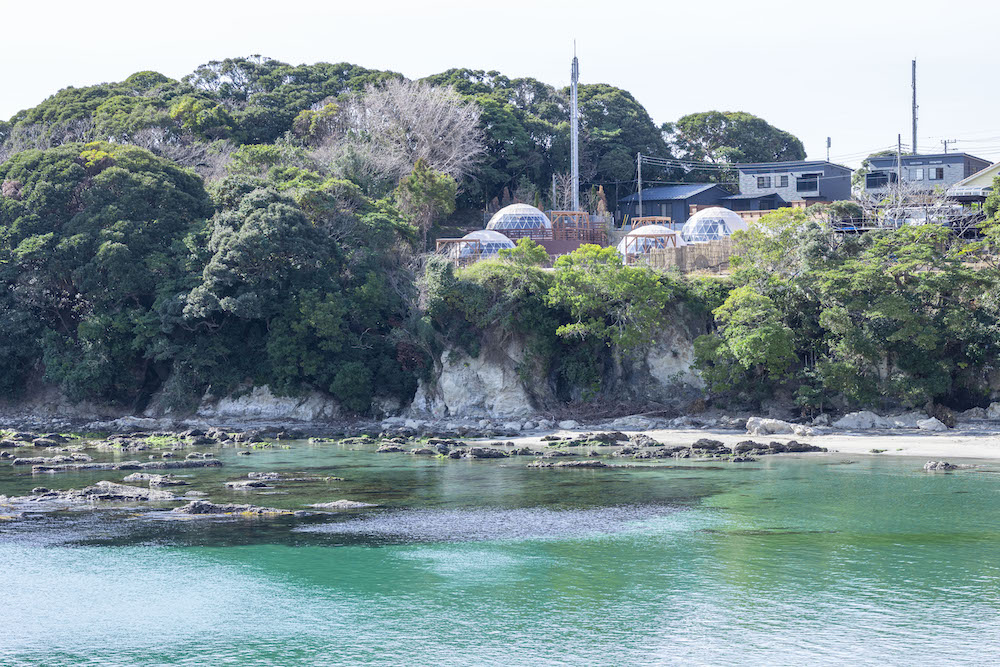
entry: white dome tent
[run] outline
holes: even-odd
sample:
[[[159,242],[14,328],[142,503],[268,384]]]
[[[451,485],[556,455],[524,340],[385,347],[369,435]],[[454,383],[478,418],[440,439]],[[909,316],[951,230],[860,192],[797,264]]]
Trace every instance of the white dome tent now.
[[[552,223],[542,211],[532,205],[518,203],[506,206],[495,213],[487,224],[487,230],[493,230],[501,232],[511,238],[527,237],[532,238],[551,238]]]
[[[704,243],[719,240],[730,236],[733,232],[747,229],[747,224],[740,215],[728,209],[720,207],[712,207],[698,212],[685,223],[681,231],[681,236],[686,243]]]
[[[654,250],[667,248],[682,247],[687,244],[676,231],[664,225],[649,224],[634,229],[621,239],[616,248],[623,257],[625,263],[630,264],[640,257],[648,254]]]
[[[478,230],[469,233],[453,244],[448,253],[455,259],[466,261],[474,261],[496,257],[500,250],[507,249],[512,249],[516,246],[506,235],[490,230]]]

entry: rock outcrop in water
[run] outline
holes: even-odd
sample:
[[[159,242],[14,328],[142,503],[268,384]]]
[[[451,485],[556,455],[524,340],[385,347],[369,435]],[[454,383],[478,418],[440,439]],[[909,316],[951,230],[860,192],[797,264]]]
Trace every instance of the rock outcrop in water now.
[[[133,502],[137,501],[146,502],[166,502],[179,500],[173,493],[153,488],[145,488],[132,486],[106,481],[101,481],[82,489],[72,489],[65,491],[60,491],[38,488],[38,492],[30,496],[6,498],[8,503],[43,503],[56,501],[61,502]]]
[[[116,463],[112,462],[98,463],[71,463],[48,465],[36,465],[32,467],[32,473],[48,473],[69,472],[91,470],[152,470],[216,467],[223,466],[222,462],[215,459],[196,459],[194,460],[170,461],[151,461],[147,462],[131,461]]]
[[[216,504],[206,500],[192,500],[188,504],[173,509],[173,513],[207,516],[231,515],[254,516],[288,516],[297,515],[303,513],[287,510],[255,506],[246,504]]]
[[[366,503],[357,501],[352,501],[343,499],[331,502],[312,504],[308,506],[317,509],[342,510],[358,509],[367,508],[378,507],[377,504]]]

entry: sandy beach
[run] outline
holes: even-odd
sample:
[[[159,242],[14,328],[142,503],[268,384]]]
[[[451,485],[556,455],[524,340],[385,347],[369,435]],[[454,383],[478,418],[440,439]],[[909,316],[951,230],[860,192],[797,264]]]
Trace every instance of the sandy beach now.
[[[741,431],[718,429],[669,429],[641,431],[663,444],[691,444],[702,437],[720,441],[729,446],[748,440],[764,443],[772,441],[787,442],[794,440],[827,448],[832,453],[857,454],[887,456],[912,456],[942,459],[972,458],[977,459],[1000,459],[1000,431],[981,427],[965,429],[964,425],[946,432],[929,432],[912,429],[890,429],[859,432],[837,431],[811,436],[796,436],[791,434],[751,436]],[[540,434],[505,439],[519,446],[543,447],[549,443],[543,442]],[[552,434],[567,437],[577,436],[589,430],[582,429],[573,431],[557,430]],[[871,450],[885,450],[876,453]]]

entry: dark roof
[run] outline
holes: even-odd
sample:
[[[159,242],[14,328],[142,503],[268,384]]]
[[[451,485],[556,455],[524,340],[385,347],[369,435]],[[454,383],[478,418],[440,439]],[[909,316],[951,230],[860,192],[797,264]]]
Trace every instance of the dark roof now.
[[[721,187],[717,183],[694,183],[690,184],[659,186],[643,189],[643,201],[683,200],[706,191],[712,188]],[[619,199],[619,202],[627,202],[638,201],[638,193],[633,194]]]
[[[784,201],[777,193],[757,194],[751,194],[737,194],[724,197],[721,199],[728,200],[742,200],[765,199],[776,199]]]
[[[967,158],[989,164],[993,164],[988,160],[981,158],[962,152],[952,152],[952,153],[905,155],[901,155],[901,160],[904,164],[909,161],[918,160],[952,158]],[[894,154],[891,155],[871,157],[867,159],[873,164],[883,161],[889,161],[894,164],[898,157]]]
[[[732,166],[739,170],[774,169],[784,169],[811,168],[828,166],[850,172],[854,171],[848,167],[825,161],[780,161],[778,162],[748,163],[737,163]]]

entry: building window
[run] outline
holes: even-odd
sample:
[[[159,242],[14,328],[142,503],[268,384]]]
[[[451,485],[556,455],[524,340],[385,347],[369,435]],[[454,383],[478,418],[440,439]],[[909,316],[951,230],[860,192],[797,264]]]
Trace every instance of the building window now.
[[[783,188],[788,187],[789,181],[789,175],[776,176],[776,187],[780,187]]]
[[[767,189],[771,187],[771,176],[757,176],[757,189]]]
[[[910,169],[910,181],[923,181],[924,177],[924,168],[916,168],[914,169]]]
[[[944,168],[942,167],[928,169],[928,180],[944,180]]]
[[[886,187],[890,182],[895,183],[896,181],[896,174],[893,172],[875,171],[866,175],[866,189],[877,189]]]
[[[797,178],[796,187],[796,192],[814,192],[818,191],[818,187],[820,174],[803,174]]]

